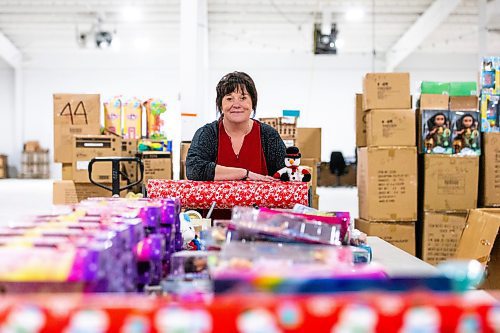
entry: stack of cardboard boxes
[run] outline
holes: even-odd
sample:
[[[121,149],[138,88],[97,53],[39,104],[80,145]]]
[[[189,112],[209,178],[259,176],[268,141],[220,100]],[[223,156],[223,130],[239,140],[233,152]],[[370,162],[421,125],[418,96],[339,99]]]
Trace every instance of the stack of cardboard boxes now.
[[[465,147],[461,147],[457,135],[460,130],[458,125],[463,114],[470,114],[477,118],[477,96],[450,96],[446,94],[421,94],[418,112],[419,134],[419,151],[421,155],[419,161],[420,176],[419,193],[421,192],[419,218],[423,223],[419,226],[417,234],[421,248],[421,256],[424,261],[434,265],[451,258],[455,255],[459,239],[466,224],[467,210],[477,208],[479,165],[479,158],[476,154],[480,149],[480,138],[477,131],[477,148],[470,149],[468,154],[463,154]]]
[[[38,141],[29,141],[24,144],[22,155],[21,171],[20,178],[36,178],[45,179],[49,178],[49,149],[42,149]]]
[[[8,176],[8,166],[7,159],[8,161],[7,155],[0,155],[0,179],[7,178]]]
[[[181,141],[180,156],[180,179],[187,179],[186,168],[186,159],[191,143],[191,141],[183,141],[182,143]]]
[[[263,123],[268,124],[277,130],[287,147],[292,146],[297,146],[301,153],[301,165],[306,167],[311,172],[312,176],[311,184],[312,198],[311,207],[318,209],[319,205],[319,197],[316,192],[318,180],[318,176],[321,159],[321,128],[303,128],[297,127],[297,116],[283,116],[285,117],[263,118],[258,119]],[[181,161],[181,171],[182,169],[182,159]]]
[[[282,117],[262,118],[258,119],[263,123],[267,124],[276,129],[285,143],[287,147],[296,145],[297,135],[297,118],[299,117],[293,116],[284,116]]]
[[[318,177],[321,158],[321,128],[302,128],[298,127],[297,130],[296,146],[300,149],[301,155],[301,165],[307,167],[312,176],[311,182],[312,200],[311,206],[314,208],[319,209],[319,196],[317,193]]]
[[[138,139],[123,139],[117,134],[101,135],[101,107],[100,94],[54,94],[54,161],[62,165],[62,180],[53,182],[53,204],[73,204],[90,197],[110,196],[111,192],[101,188],[91,183],[88,174],[88,166],[91,159],[97,157],[135,157],[138,149]],[[153,178],[161,178],[172,179],[172,161],[170,153],[143,152],[142,158],[145,166],[144,181]],[[97,163],[93,165],[92,179],[111,188],[112,173],[111,163]],[[138,178],[137,164],[130,162],[122,163],[122,173],[126,175],[129,184],[135,182]],[[127,182],[122,179],[122,186],[126,186]],[[123,190],[122,195],[127,194]]]
[[[359,218],[355,223],[356,228],[370,235],[378,236],[407,252],[415,255],[415,224],[417,220],[417,151],[415,139],[415,114],[411,107],[409,73],[372,73],[365,76],[363,84],[363,94],[356,97],[358,159],[357,174],[357,181],[359,201]]]

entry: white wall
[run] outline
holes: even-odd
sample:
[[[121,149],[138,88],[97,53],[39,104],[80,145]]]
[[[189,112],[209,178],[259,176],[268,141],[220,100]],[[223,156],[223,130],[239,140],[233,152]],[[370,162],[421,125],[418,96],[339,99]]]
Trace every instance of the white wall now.
[[[235,70],[246,71],[255,79],[259,95],[257,116],[278,116],[283,109],[301,109],[300,127],[322,127],[322,159],[328,161],[332,150],[340,150],[347,156],[353,156],[355,143],[354,93],[362,91],[362,74],[372,71],[372,58],[368,55],[315,56],[302,54],[275,54],[221,53],[211,52],[209,58],[209,104],[199,113],[205,115],[205,119],[215,119],[215,86],[222,75]],[[24,74],[24,140],[39,140],[43,146],[52,149],[53,136],[52,113],[52,93],[59,92],[101,93],[103,100],[118,94],[142,98],[157,97],[164,99],[169,104],[166,119],[168,135],[173,138],[179,138],[178,54],[134,54],[128,55],[97,52],[86,52],[82,54],[47,54],[34,57],[26,63]],[[479,66],[476,56],[424,55],[412,55],[398,70],[411,72],[412,93],[417,93],[420,80],[476,80]],[[0,152],[10,153],[16,149],[21,149],[22,143],[12,142],[11,112],[13,104],[13,74],[8,70],[0,70],[0,98],[7,101],[0,108],[8,121],[0,123]],[[52,175],[56,178],[60,176],[60,166],[52,168]],[[378,62],[375,71],[383,71],[382,63]]]
[[[22,142],[14,142],[15,136],[14,127],[15,129],[14,98],[14,71],[5,65],[0,65],[0,141],[0,154],[4,154],[10,157],[8,164],[17,164],[18,161],[13,160],[12,157],[16,149],[22,149]]]

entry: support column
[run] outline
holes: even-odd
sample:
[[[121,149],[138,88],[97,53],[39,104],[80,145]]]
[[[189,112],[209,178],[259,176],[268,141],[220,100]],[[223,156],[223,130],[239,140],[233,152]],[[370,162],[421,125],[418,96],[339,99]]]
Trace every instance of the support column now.
[[[17,169],[17,175],[19,176],[22,168],[21,163],[21,153],[25,140],[24,125],[25,121],[24,117],[23,98],[23,91],[24,87],[23,80],[23,72],[22,67],[17,67],[14,71],[14,128],[13,149],[12,158],[9,164]]]
[[[181,140],[191,140],[196,130],[205,123],[215,118],[215,107],[207,102],[208,66],[208,35],[207,0],[182,0],[180,3],[180,73],[180,109],[182,117]]]
[[[478,24],[478,59],[479,57],[478,64],[479,64],[482,58],[488,55],[487,44],[487,31],[488,15],[487,0],[479,0],[478,3],[479,7]]]

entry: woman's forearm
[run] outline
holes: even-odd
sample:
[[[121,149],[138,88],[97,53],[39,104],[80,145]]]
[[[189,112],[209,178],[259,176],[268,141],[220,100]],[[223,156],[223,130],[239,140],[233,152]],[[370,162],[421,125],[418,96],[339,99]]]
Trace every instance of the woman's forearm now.
[[[247,174],[247,172],[244,168],[229,167],[218,165],[216,165],[215,170],[215,175],[214,180],[240,180],[244,178]]]

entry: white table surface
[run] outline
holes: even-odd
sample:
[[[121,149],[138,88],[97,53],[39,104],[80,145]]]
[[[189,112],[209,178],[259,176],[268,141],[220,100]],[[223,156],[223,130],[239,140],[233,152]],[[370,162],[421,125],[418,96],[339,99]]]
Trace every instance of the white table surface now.
[[[402,250],[385,241],[378,237],[372,236],[367,236],[367,243],[371,246],[373,255],[373,262],[383,265],[390,277],[397,276],[430,276],[439,274],[438,270],[433,266]]]

